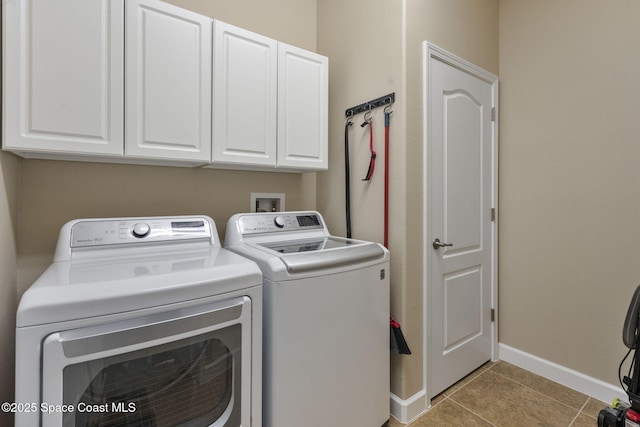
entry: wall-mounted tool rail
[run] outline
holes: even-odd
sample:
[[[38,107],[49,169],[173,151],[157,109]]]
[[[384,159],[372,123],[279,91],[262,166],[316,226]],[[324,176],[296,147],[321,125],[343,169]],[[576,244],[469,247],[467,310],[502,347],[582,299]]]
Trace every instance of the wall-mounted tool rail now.
[[[360,113],[370,111],[376,108],[384,106],[391,104],[395,101],[395,93],[392,93],[358,105],[347,109],[345,113],[346,118],[352,117]]]

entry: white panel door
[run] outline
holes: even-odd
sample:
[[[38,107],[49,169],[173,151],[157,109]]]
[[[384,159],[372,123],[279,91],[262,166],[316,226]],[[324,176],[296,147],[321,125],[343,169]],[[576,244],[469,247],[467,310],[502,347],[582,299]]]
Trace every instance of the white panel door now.
[[[457,67],[432,57],[429,62],[427,109],[428,113],[427,141],[428,235],[425,250],[429,258],[428,287],[430,330],[428,338],[429,347],[428,389],[430,398],[442,391],[490,359],[492,354],[492,325],[491,320],[492,298],[492,202],[493,170],[492,166],[493,134],[492,110],[493,104],[493,84]]]
[[[317,170],[327,170],[328,164],[328,59],[323,56],[279,42],[278,51],[278,167]]]
[[[69,153],[119,156],[123,155],[123,109],[124,11],[123,0],[26,0],[22,1],[3,1],[4,46],[3,113],[4,149],[26,152],[32,151],[64,154]]]
[[[277,58],[277,41],[219,21],[214,22],[214,113],[213,164],[235,164],[250,166],[276,166]]]
[[[211,91],[212,19],[156,0],[127,0],[126,49],[126,153],[128,157],[202,163],[210,162],[211,138]]]

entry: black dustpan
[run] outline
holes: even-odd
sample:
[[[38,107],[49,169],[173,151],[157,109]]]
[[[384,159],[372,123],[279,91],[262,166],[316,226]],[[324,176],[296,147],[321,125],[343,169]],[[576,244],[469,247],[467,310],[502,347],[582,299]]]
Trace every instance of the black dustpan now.
[[[391,351],[395,353],[411,355],[411,352],[401,330],[400,325],[396,320],[390,317],[390,339]]]

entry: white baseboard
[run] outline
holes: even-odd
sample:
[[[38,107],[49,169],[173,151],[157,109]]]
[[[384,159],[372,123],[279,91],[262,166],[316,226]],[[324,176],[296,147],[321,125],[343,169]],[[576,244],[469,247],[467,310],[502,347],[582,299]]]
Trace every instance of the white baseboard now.
[[[611,403],[615,397],[624,401],[628,400],[627,396],[623,389],[618,386],[613,385],[555,363],[517,349],[501,343],[499,345],[499,359],[517,366],[570,388],[606,403]]]
[[[399,421],[406,424],[417,418],[425,412],[428,408],[429,403],[426,398],[425,390],[422,390],[417,393],[408,399],[404,400],[392,393],[390,393],[390,405],[391,415]]]

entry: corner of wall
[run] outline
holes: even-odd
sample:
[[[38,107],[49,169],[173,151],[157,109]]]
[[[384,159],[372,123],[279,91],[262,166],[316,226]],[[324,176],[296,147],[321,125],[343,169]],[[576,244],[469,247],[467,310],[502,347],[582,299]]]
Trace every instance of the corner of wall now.
[[[2,244],[0,248],[0,323],[1,327],[0,334],[0,402],[12,402],[14,398],[14,390],[15,378],[14,374],[15,350],[15,316],[18,302],[17,289],[17,247],[15,233],[17,227],[18,195],[20,159],[11,154],[0,152],[0,240]],[[11,413],[0,412],[0,425],[13,425],[13,418]]]

